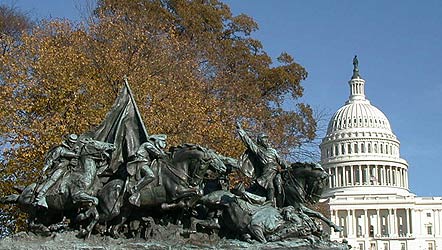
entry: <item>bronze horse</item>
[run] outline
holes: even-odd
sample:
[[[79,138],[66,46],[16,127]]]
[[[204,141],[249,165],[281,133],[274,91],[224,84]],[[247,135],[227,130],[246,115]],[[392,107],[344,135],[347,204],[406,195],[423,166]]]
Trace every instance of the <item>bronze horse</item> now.
[[[318,202],[322,193],[328,184],[329,174],[325,172],[321,166],[313,163],[298,163],[292,163],[290,168],[281,173],[283,182],[283,188],[281,193],[277,195],[277,202],[280,207],[291,206],[298,208],[304,213],[311,217],[317,218],[325,222],[329,226],[339,233],[343,228],[335,224],[329,219],[320,213],[307,207],[306,204],[314,204]]]
[[[203,185],[203,180],[209,171],[224,175],[226,171],[226,167],[223,162],[215,151],[197,145],[189,144],[185,144],[171,148],[168,157],[160,159],[154,160],[151,166],[155,177],[153,181],[140,190],[140,207],[137,208],[127,202],[128,194],[126,189],[127,181],[120,179],[115,179],[106,184],[98,193],[99,205],[99,221],[106,222],[114,221],[114,224],[110,230],[111,235],[117,235],[120,228],[130,215],[134,209],[144,211],[154,208],[165,210],[189,208],[193,206],[202,195]],[[79,217],[81,219],[89,217],[88,215],[84,214]]]
[[[78,208],[83,208],[93,210],[98,203],[98,198],[94,196],[101,187],[101,183],[96,176],[98,166],[108,163],[110,153],[116,148],[112,144],[93,140],[89,138],[84,138],[77,143],[79,143],[80,151],[78,161],[78,166],[71,166],[64,174],[48,191],[46,195],[46,202],[48,206],[48,210],[57,211],[61,214],[75,213]],[[0,199],[0,203],[17,203],[23,208],[31,214],[32,221],[44,224],[44,226],[50,225],[54,222],[52,217],[46,215],[46,210],[42,210],[33,204],[37,183],[33,183],[28,186],[19,194],[13,194]],[[88,227],[92,229],[93,225]]]
[[[265,200],[265,193],[258,189],[254,189],[247,191],[243,189],[235,189],[230,191],[224,190],[215,191],[202,197],[200,203],[209,209],[222,210],[222,218],[218,221],[224,221],[223,225],[217,223],[218,219],[209,217],[204,219],[193,219],[192,229],[195,230],[197,224],[209,228],[217,229],[225,227],[237,235],[243,235],[244,240],[250,240],[250,235],[262,242],[265,242],[267,238],[266,230],[258,225],[253,225],[254,217],[249,209],[254,210],[253,207],[259,209],[270,206],[273,202],[265,202],[268,206],[257,206],[254,204],[263,204]],[[291,208],[299,214],[299,217],[304,217],[303,221],[310,222],[311,226],[312,231],[316,227],[310,218],[319,218],[336,231],[342,231],[342,227],[339,227],[322,214],[307,207],[306,204],[313,204],[318,202],[324,189],[327,185],[329,175],[318,165],[311,163],[293,163],[287,170],[281,173],[281,189],[276,196],[277,200],[276,204],[281,210]],[[281,230],[280,237],[288,237],[297,230],[292,231],[288,230],[285,235]],[[276,215],[277,208],[267,209]],[[243,206],[237,206],[240,204],[246,204]],[[276,229],[270,235],[278,231]],[[255,198],[260,196],[262,199]]]

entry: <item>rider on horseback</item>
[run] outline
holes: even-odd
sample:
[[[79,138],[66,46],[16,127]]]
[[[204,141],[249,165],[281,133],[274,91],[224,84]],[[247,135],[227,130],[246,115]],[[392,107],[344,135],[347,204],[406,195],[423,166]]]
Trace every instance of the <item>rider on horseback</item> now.
[[[129,202],[134,205],[139,206],[140,204],[140,195],[139,191],[145,186],[154,180],[155,176],[150,167],[151,167],[154,161],[167,156],[163,150],[166,146],[166,142],[167,136],[163,134],[149,136],[147,141],[142,144],[136,152],[135,159],[127,164],[127,171],[129,175],[128,189],[131,195],[129,199]]]
[[[76,160],[78,157],[78,148],[75,146],[78,140],[78,136],[75,134],[69,134],[62,144],[56,147],[49,151],[45,159],[45,163],[42,171],[43,177],[45,172],[49,169],[52,170],[50,178],[45,178],[43,182],[37,189],[37,193],[33,204],[36,205],[47,208],[48,207],[46,201],[45,196],[47,192],[63,175],[66,171],[69,164],[76,166],[77,162]]]
[[[274,179],[278,180],[277,175],[279,170],[279,166],[284,169],[286,169],[287,165],[285,161],[280,157],[275,149],[271,147],[268,140],[268,136],[265,134],[260,134],[257,138],[256,143],[252,140],[242,128],[240,123],[238,121],[236,125],[238,133],[241,139],[246,145],[248,149],[259,165],[254,167],[262,170],[262,174],[257,177],[256,181],[258,185],[264,188],[267,192],[266,197],[268,201],[274,202],[275,194]]]

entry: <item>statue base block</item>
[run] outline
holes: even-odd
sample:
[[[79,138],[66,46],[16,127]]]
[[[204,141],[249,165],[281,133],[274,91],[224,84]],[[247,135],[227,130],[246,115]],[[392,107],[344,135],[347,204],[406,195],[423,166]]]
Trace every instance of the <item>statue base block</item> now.
[[[145,250],[194,249],[247,249],[268,250],[285,249],[308,250],[346,250],[351,249],[345,244],[336,242],[320,241],[313,243],[305,239],[299,239],[277,242],[262,243],[256,242],[250,243],[232,239],[219,238],[218,236],[199,233],[193,234],[186,238],[176,233],[174,240],[170,238],[171,234],[166,233],[162,240],[157,238],[145,240],[140,238],[132,239],[119,238],[117,239],[107,236],[92,235],[87,239],[81,240],[76,237],[77,231],[68,231],[60,233],[54,233],[50,236],[46,237],[33,234],[29,232],[21,232],[12,236],[0,240],[0,250],[42,249],[49,250],[71,249],[80,250],[118,250],[141,249]]]

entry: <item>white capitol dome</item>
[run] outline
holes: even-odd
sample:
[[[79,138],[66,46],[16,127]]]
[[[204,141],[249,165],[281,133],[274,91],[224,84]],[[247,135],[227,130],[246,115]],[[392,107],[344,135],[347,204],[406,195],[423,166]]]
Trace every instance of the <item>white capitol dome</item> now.
[[[368,100],[355,101],[349,102],[344,106],[339,109],[333,116],[328,126],[327,134],[336,132],[340,132],[347,129],[353,129],[361,128],[365,130],[369,129],[381,131],[392,134],[390,124],[388,120],[384,114],[378,109],[372,105],[370,103]]]
[[[393,132],[386,116],[366,99],[364,91],[365,83],[359,73],[357,58],[355,56],[353,75],[349,83],[350,95],[344,106],[339,109],[332,117],[329,123],[327,132],[320,145],[321,153],[321,164],[330,175],[329,188],[323,193],[323,198],[328,202],[331,221],[344,229],[340,232],[330,231],[330,239],[338,241],[346,240],[355,250],[430,250],[439,249],[442,244],[442,197],[418,197],[408,191],[408,164],[400,155],[400,144]]]
[[[407,162],[400,157],[400,144],[393,132],[386,116],[365,98],[365,82],[359,74],[357,64],[355,64],[353,75],[349,83],[350,95],[344,106],[339,109],[332,117],[329,123],[326,135],[321,144],[321,162],[324,168],[332,175],[328,191],[325,196],[332,196],[338,192],[355,193],[391,193],[403,195],[410,195],[408,191],[408,178],[407,174],[408,166]]]

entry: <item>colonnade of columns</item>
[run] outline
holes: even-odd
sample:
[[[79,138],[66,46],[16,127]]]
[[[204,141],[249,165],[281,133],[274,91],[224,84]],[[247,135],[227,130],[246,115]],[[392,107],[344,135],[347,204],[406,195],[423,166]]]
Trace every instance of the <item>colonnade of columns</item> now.
[[[329,187],[334,188],[350,186],[371,185],[392,186],[406,188],[408,188],[408,176],[407,169],[402,167],[383,165],[354,165],[350,166],[335,166],[327,168],[327,170],[330,175]]]
[[[331,210],[331,220],[336,224],[344,228],[343,232],[331,232],[331,237],[335,239],[338,238],[357,238],[380,237],[405,237],[409,236],[413,233],[412,228],[412,208],[402,208],[398,209],[394,208],[388,208],[384,209],[378,208],[376,209],[357,209],[335,210]]]

